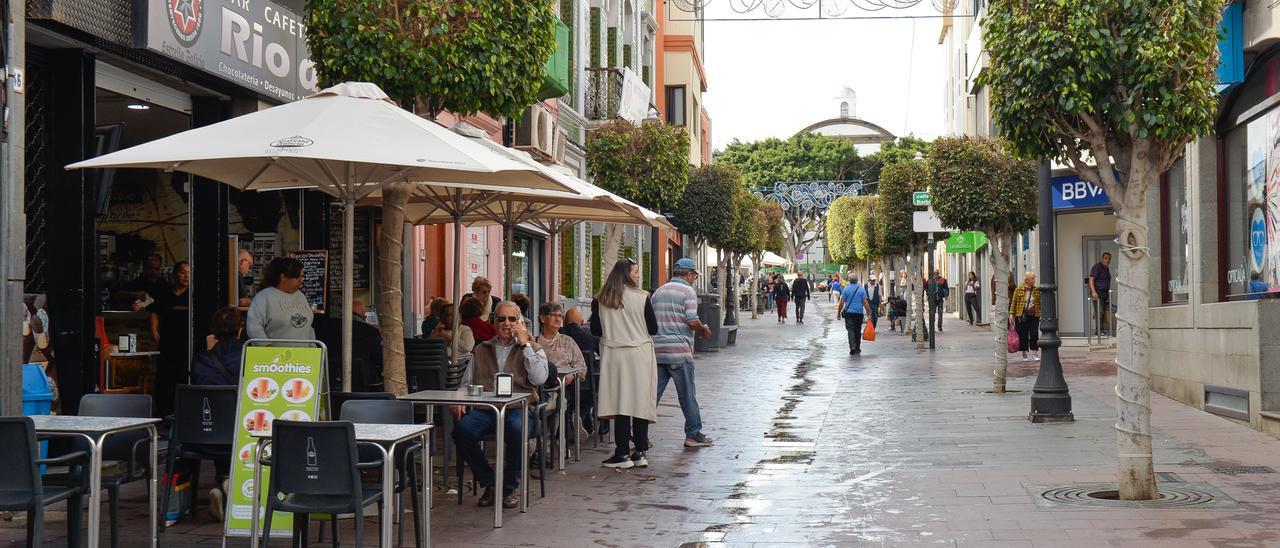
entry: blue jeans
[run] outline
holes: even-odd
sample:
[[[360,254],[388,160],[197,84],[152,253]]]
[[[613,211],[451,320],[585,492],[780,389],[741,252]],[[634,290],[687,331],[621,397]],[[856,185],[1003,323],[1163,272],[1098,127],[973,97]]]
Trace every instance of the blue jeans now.
[[[694,366],[692,362],[688,362],[682,365],[658,364],[658,376],[657,399],[660,403],[668,381],[673,380],[682,412],[685,420],[684,431],[687,438],[694,438],[701,433],[702,426],[699,406],[697,402],[694,375]]]
[[[454,425],[452,434],[462,460],[468,464],[477,482],[483,487],[488,488],[494,486],[494,471],[480,445],[481,441],[487,436],[496,432],[497,415],[490,411],[472,409]],[[521,433],[521,413],[528,413],[523,409],[509,409],[506,414],[504,469],[504,489],[514,489],[519,486],[522,454]],[[532,417],[530,417],[530,431],[532,431]]]

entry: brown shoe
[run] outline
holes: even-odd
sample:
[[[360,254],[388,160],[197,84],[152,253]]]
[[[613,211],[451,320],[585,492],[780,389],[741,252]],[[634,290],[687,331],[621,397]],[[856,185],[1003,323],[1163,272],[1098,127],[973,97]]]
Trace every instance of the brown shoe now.
[[[502,502],[503,508],[512,509],[517,508],[519,504],[519,498],[518,491],[513,489],[514,490],[504,490],[504,497]]]
[[[478,507],[490,507],[494,505],[494,489],[491,487],[485,487],[478,501]]]

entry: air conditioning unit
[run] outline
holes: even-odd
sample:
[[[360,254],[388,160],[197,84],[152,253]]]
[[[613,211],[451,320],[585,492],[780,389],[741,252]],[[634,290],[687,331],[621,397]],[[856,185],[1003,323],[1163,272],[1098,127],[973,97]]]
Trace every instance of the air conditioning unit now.
[[[557,127],[555,132],[554,141],[554,145],[552,149],[554,161],[559,164],[564,164],[568,138],[568,132],[563,128]]]
[[[560,133],[555,114],[550,111],[540,104],[536,104],[526,110],[520,121],[516,124],[515,139],[515,148],[527,152],[540,161],[549,163],[558,161],[556,151],[557,138]]]

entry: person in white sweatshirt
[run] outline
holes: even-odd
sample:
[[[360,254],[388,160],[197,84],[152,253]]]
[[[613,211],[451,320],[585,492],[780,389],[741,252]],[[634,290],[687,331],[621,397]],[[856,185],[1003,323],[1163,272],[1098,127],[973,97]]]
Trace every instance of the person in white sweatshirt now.
[[[315,340],[315,334],[312,326],[313,312],[306,297],[300,290],[303,280],[303,265],[299,260],[289,257],[276,257],[265,268],[262,287],[254,297],[248,311],[245,328],[250,339],[274,339]]]

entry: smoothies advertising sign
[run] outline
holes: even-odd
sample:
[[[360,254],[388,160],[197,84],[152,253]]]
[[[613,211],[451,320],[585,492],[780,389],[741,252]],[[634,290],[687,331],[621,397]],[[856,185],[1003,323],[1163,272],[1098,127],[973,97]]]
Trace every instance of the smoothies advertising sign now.
[[[229,499],[230,509],[227,513],[226,530],[228,535],[248,536],[251,523],[251,497],[260,490],[254,484],[254,456],[257,438],[270,437],[273,420],[280,419],[298,421],[318,420],[325,363],[324,349],[320,347],[280,347],[245,345],[238,397],[237,415],[240,419],[233,448]],[[292,514],[277,513],[272,523],[272,534],[290,535],[292,529]],[[262,485],[269,485],[269,467],[262,470]]]

